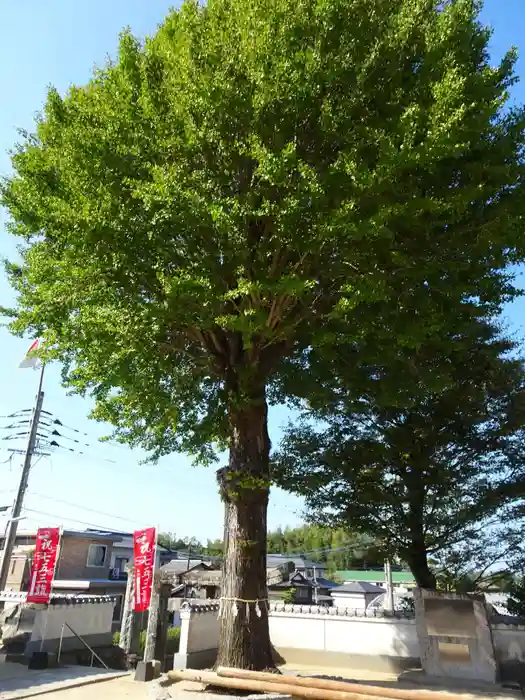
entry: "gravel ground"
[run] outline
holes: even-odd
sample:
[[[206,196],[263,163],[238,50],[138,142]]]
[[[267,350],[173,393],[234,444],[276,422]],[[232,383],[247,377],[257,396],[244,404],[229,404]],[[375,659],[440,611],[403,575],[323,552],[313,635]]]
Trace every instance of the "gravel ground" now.
[[[203,684],[186,681],[165,685],[162,679],[149,683],[135,682],[132,675],[96,684],[48,693],[44,696],[45,700],[100,700],[106,698],[113,700],[239,700],[239,696],[206,692]],[[353,681],[382,685],[388,693],[388,687],[409,687],[413,689],[434,690],[438,699],[440,694],[454,692],[462,695],[462,700],[495,700],[494,692],[490,693],[467,691],[465,687],[441,689],[437,687],[403,683],[397,683],[394,676],[383,674],[361,673],[355,669],[341,670],[340,673],[351,674],[352,678],[338,674],[315,673],[313,670],[300,668],[300,675],[307,675],[345,681]],[[517,700],[518,696],[510,692],[499,691],[496,700]],[[290,700],[290,696],[285,696],[278,694],[264,694],[264,700]],[[261,700],[261,694],[244,695],[241,700]],[[283,669],[289,675],[298,669]]]
[[[351,693],[352,682],[382,686],[388,696],[388,688],[404,688],[414,690],[433,690],[438,700],[440,695],[453,693],[461,696],[461,700],[517,700],[523,698],[523,694],[504,689],[498,686],[480,686],[479,688],[469,687],[464,683],[448,683],[446,687],[408,682],[398,682],[395,676],[384,674],[378,674],[373,678],[371,673],[364,676],[354,669],[352,677],[337,675],[317,674],[313,672],[308,673],[302,670],[298,673],[296,669],[282,669],[289,675],[309,675],[313,677],[347,682]],[[149,692],[149,700],[239,700],[239,696],[225,693],[216,694],[204,691],[204,684],[185,681],[172,684],[167,684],[161,679],[153,684]],[[259,700],[263,697],[272,700],[291,700],[291,695],[273,694],[255,694],[242,696],[242,700]]]

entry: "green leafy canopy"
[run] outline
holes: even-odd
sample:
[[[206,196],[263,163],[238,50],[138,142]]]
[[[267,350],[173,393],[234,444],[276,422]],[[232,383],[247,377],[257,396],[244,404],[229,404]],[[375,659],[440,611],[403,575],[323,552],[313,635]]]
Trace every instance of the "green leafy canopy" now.
[[[523,111],[502,111],[514,78],[512,51],[494,68],[487,61],[488,31],[477,23],[478,5],[470,1],[392,0],[210,0],[204,5],[186,0],[142,46],[128,31],[122,35],[117,59],[96,72],[88,85],[71,88],[63,98],[52,88],[34,133],[24,135],[12,158],[14,174],[3,181],[2,200],[11,215],[10,231],[22,240],[20,265],[7,268],[19,300],[12,332],[42,335],[48,358],[63,362],[65,382],[76,391],[92,393],[96,401],[95,417],[113,422],[121,439],[143,446],[155,456],[184,449],[205,460],[213,457],[212,444],[224,445],[229,435],[228,416],[233,408],[275,386],[284,359],[323,342],[334,322],[350,337],[363,335],[384,313],[399,321],[398,343],[416,345],[449,322],[457,305],[468,303],[497,312],[502,301],[515,293],[506,266],[523,258],[521,216],[523,209]]]
[[[427,556],[460,551],[474,530],[491,521],[509,523],[511,510],[515,526],[524,521],[516,506],[523,503],[525,476],[525,375],[523,362],[510,356],[517,350],[492,324],[479,321],[459,324],[453,338],[435,338],[416,350],[395,348],[383,365],[371,344],[358,351],[348,345],[330,357],[310,358],[310,366],[318,383],[302,421],[289,426],[273,462],[272,476],[282,487],[305,496],[310,521],[366,533],[384,542],[390,553],[408,562],[420,586],[428,570]]]

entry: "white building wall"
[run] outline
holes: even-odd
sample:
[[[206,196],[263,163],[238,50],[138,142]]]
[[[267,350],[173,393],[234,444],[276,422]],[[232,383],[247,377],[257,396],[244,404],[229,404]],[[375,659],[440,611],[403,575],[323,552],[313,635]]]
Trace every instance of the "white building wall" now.
[[[331,594],[333,601],[333,606],[340,609],[355,608],[353,609],[365,611],[366,606],[366,599],[364,595],[360,593],[353,593],[355,594],[346,593],[342,594],[333,590]]]

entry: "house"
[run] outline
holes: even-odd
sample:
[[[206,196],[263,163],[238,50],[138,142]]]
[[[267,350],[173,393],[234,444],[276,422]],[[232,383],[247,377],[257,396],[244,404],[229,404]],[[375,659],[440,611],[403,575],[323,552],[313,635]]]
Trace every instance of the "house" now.
[[[335,577],[344,582],[358,582],[373,583],[382,585],[385,584],[385,574],[383,569],[377,570],[341,570],[335,572]],[[411,588],[416,586],[415,580],[411,572],[407,571],[396,571],[392,570],[392,581],[394,587]]]
[[[90,534],[94,537],[100,535],[110,537],[114,537],[109,566],[109,576],[111,580],[127,580],[127,565],[133,562],[133,533],[114,531],[105,531],[88,528],[84,531]],[[167,550],[161,546],[157,544],[156,557],[156,566],[159,567],[162,559]]]
[[[315,579],[317,577],[323,577],[326,573],[326,564],[313,561],[303,556],[284,554],[267,554],[267,566],[270,568],[279,566],[287,562],[292,562],[294,566],[294,570],[302,574],[306,579],[311,580]]]
[[[159,568],[163,577],[171,577],[172,583],[172,598],[192,598],[215,599],[220,597],[222,578],[222,570],[217,563],[200,560],[182,560],[176,559]],[[287,580],[293,572],[293,565],[288,562],[284,562],[278,567],[267,568],[267,583],[269,590]],[[287,588],[293,587],[288,584]]]
[[[371,603],[379,596],[385,593],[385,589],[377,584],[365,582],[350,582],[337,586],[331,589],[331,595],[333,599],[333,606],[337,608],[345,608],[357,610],[366,610]]]
[[[210,581],[206,582],[203,577],[203,572],[208,572],[217,569],[209,563],[198,559],[173,559],[159,568],[160,572],[163,577],[170,576],[172,581],[172,597],[183,598],[191,597],[208,598],[213,598],[217,597],[217,588],[215,578],[217,574],[212,575]]]
[[[64,529],[62,534],[53,584],[53,592],[64,594],[83,594],[110,595],[117,598],[117,604],[114,611],[114,621],[116,625],[120,620],[122,609],[122,603],[126,587],[126,579],[116,579],[111,574],[111,564],[114,560],[115,545],[122,541],[122,535],[115,533],[103,533],[99,531],[84,531]],[[16,591],[27,591],[32,560],[36,539],[36,532],[23,532],[17,535],[6,588]]]
[[[34,545],[26,544],[15,546],[12,554],[6,582],[6,590],[26,590],[25,585],[29,586],[30,566],[34,549]]]
[[[73,588],[83,590],[96,588],[113,589],[116,582],[111,580],[110,569],[115,544],[122,539],[120,535],[107,533],[82,531],[65,529],[62,534],[55,571],[55,584],[57,588],[67,588],[70,581]],[[12,590],[24,590],[29,578],[29,572],[36,541],[36,532],[24,532],[17,535],[10,571],[9,583]],[[25,559],[23,567],[18,563]],[[18,576],[13,574],[18,570]]]
[[[313,601],[314,604],[322,605],[330,608],[333,604],[333,599],[330,592],[339,585],[335,582],[321,577],[317,577],[314,582]]]
[[[203,554],[199,551],[190,548],[186,549],[173,550],[167,549],[161,550],[161,558],[160,562],[162,566],[174,560],[180,560],[187,561],[188,559],[193,560],[198,559],[210,564],[214,564],[218,566],[222,565],[222,557]]]
[[[270,600],[282,600],[288,591],[293,591],[293,597],[291,602],[298,604],[312,605],[315,587],[312,581],[308,580],[301,572],[296,571],[287,576],[282,577],[282,580],[268,585],[268,596]]]
[[[213,567],[209,562],[204,561],[201,559],[173,559],[160,567],[160,572],[166,574],[172,574],[173,576],[180,577],[187,572],[195,570],[209,570],[217,567]]]

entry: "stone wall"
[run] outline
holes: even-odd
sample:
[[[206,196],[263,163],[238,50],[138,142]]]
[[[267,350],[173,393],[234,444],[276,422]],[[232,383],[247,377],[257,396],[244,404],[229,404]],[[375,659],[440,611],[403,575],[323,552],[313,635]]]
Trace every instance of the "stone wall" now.
[[[271,641],[278,654],[286,663],[316,667],[353,668],[392,672],[420,667],[420,653],[414,617],[408,616],[386,616],[378,610],[365,613],[361,610],[329,608],[271,603],[269,621]],[[194,601],[180,611],[181,623],[180,649],[174,660],[174,668],[210,668],[216,659],[219,630],[218,601]],[[525,624],[512,624],[505,618],[505,623],[497,622],[492,625],[492,636],[501,680],[525,681]]]
[[[511,623],[510,617],[506,617],[506,623],[501,623],[492,624],[492,637],[495,650],[495,654],[499,669],[500,677],[502,680],[519,682],[523,687],[525,684],[525,620],[519,620],[519,624]]]

